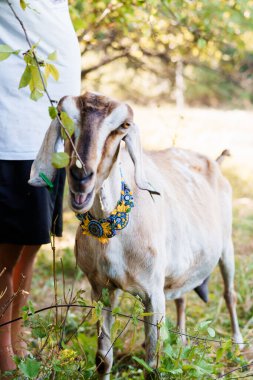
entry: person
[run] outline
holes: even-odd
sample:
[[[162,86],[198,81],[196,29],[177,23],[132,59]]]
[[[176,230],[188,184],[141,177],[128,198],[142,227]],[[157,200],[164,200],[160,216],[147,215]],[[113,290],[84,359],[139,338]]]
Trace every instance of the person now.
[[[20,79],[25,68],[23,55],[29,48],[20,24],[13,14],[6,0],[0,0],[0,44],[6,44],[15,49],[21,49],[20,53],[0,62],[0,86],[1,90],[0,105],[0,234],[0,325],[21,315],[21,307],[26,303],[31,284],[33,265],[36,254],[42,244],[50,243],[50,230],[52,226],[56,236],[61,236],[62,230],[62,204],[64,181],[64,173],[60,170],[51,193],[45,188],[35,188],[27,184],[29,178],[31,165],[39,149],[46,131],[50,123],[50,118],[48,113],[49,101],[45,95],[36,102],[30,99],[30,91],[29,87],[18,89]],[[24,26],[32,43],[38,43],[37,52],[39,58],[44,59],[56,49],[58,60],[54,63],[60,73],[58,82],[49,77],[47,87],[51,99],[58,100],[65,95],[80,95],[80,71],[81,62],[79,45],[70,18],[67,0],[29,0],[29,6],[23,11],[19,4],[19,0],[11,1],[14,9]],[[13,359],[13,354],[20,354],[24,353],[21,336],[21,322],[16,322],[0,328],[0,372],[16,368]]]

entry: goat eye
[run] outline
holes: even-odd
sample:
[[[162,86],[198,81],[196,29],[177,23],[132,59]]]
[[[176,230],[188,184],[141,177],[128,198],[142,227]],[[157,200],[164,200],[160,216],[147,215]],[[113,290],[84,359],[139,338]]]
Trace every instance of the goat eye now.
[[[126,129],[130,127],[130,123],[128,122],[124,122],[126,123],[121,124],[119,128],[121,128]]]

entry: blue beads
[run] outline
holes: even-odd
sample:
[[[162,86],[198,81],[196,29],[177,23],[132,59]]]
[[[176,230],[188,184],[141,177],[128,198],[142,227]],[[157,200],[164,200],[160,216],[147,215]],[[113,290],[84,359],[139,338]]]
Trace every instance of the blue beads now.
[[[103,229],[99,221],[93,220],[92,219],[89,223],[88,228],[90,233],[95,236],[97,237],[101,237],[103,234]]]

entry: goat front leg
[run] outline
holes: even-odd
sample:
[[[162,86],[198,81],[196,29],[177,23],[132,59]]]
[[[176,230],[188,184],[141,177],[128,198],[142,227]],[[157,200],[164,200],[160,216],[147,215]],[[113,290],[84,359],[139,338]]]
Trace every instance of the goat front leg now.
[[[159,332],[158,325],[160,322],[165,323],[165,298],[163,288],[152,292],[152,294],[147,295],[145,299],[144,298],[145,311],[152,314],[144,317],[145,319],[145,339],[146,361],[150,367],[155,369],[158,365],[158,354],[157,350],[158,336]],[[152,373],[146,373],[145,376],[146,380],[156,379],[157,377],[155,371]]]
[[[98,378],[101,380],[110,380],[110,374],[113,362],[113,350],[111,340],[111,329],[113,321],[113,317],[111,312],[102,310],[104,311],[102,312],[103,320],[102,325],[99,321],[97,324],[98,336],[98,344],[96,356],[96,367],[98,374]],[[109,293],[110,299],[110,306],[112,310],[117,302],[120,291],[117,290]],[[100,294],[93,292],[92,297],[93,299],[97,300],[101,297],[102,289]]]
[[[185,308],[186,304],[185,297],[181,297],[176,299],[175,300],[177,315],[177,327],[179,331],[182,335],[181,336],[182,343],[185,345],[187,344],[187,341],[185,333],[186,333],[185,322]]]
[[[226,303],[230,316],[232,328],[233,336],[233,341],[236,343],[241,343],[239,348],[243,349],[245,344],[242,344],[243,340],[240,330],[237,316],[236,307],[236,302],[237,298],[234,289],[234,274],[235,270],[234,257],[234,252],[232,240],[231,239],[219,262],[219,264],[223,279],[224,283],[224,296]]]

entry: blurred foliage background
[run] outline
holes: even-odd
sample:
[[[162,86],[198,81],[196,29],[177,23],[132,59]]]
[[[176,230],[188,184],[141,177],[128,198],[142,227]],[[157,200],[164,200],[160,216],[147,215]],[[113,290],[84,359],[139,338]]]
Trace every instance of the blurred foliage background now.
[[[253,101],[252,88],[253,48],[253,1],[249,0],[132,0],[105,0],[101,1],[85,0],[70,0],[71,15],[80,43],[83,60],[82,78],[85,79],[85,87],[108,93],[109,90],[115,97],[131,99],[141,104],[146,104],[152,100],[162,103],[175,102],[180,106],[185,101],[190,105],[200,105],[216,107],[251,107]]]

